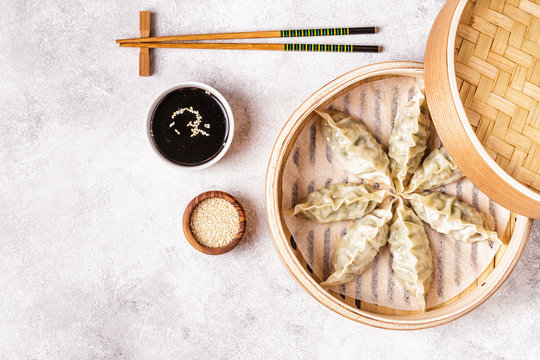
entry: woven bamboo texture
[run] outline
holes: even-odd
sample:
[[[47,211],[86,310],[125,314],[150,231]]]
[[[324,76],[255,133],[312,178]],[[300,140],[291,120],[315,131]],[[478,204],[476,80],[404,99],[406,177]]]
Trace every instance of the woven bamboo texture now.
[[[469,120],[477,135],[491,157],[508,173],[513,177],[536,191],[540,191],[540,0],[475,0],[467,3],[460,20],[455,45],[455,66],[458,89]]]

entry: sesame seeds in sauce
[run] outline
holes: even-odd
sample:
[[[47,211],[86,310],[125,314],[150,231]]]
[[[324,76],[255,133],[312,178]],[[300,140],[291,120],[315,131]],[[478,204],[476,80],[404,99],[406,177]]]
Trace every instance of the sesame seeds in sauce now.
[[[201,165],[211,160],[219,154],[226,144],[229,134],[228,116],[222,103],[210,92],[197,88],[181,88],[172,91],[163,97],[156,107],[154,111],[150,125],[150,132],[154,143],[158,151],[166,158],[180,165],[189,166]]]

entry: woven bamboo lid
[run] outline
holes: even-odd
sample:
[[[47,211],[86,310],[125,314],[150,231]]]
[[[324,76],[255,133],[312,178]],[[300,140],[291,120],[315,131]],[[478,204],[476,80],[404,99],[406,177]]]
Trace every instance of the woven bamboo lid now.
[[[503,206],[529,217],[540,218],[540,0],[449,0],[442,9],[433,26],[426,49],[425,62],[425,72],[427,97],[437,130],[449,152],[468,177],[483,191]]]

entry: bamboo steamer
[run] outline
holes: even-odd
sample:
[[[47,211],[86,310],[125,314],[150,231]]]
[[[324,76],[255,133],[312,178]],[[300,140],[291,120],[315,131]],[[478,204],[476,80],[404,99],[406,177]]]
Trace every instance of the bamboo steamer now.
[[[533,221],[525,216],[512,212],[503,239],[504,246],[500,247],[494,259],[484,272],[471,286],[455,297],[444,303],[428,309],[422,313],[410,311],[395,310],[361,301],[323,289],[313,277],[302,254],[297,247],[286,224],[282,213],[285,209],[282,205],[282,177],[285,164],[301,131],[315,109],[326,106],[335,99],[360,85],[385,78],[405,76],[418,78],[423,76],[422,64],[407,62],[393,62],[370,65],[357,69],[345,74],[326,85],[309,97],[290,117],[276,140],[268,166],[265,189],[267,218],[275,246],[286,267],[302,286],[318,301],[330,309],[345,317],[364,324],[382,328],[402,330],[425,328],[440,325],[458,318],[476,308],[486,300],[502,285],[517,263],[524,249]]]
[[[425,79],[426,95],[437,131],[449,153],[468,178],[482,191],[502,206],[529,217],[540,219],[540,0],[448,0],[439,14],[430,33],[425,54]]]

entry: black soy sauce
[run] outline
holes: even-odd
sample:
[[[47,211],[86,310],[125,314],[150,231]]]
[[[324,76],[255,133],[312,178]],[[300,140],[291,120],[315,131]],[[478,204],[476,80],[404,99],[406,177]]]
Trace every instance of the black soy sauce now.
[[[150,127],[152,139],[157,149],[164,157],[177,164],[187,166],[194,166],[203,164],[214,158],[225,146],[229,133],[227,113],[222,103],[212,94],[205,90],[197,88],[180,88],[167,94],[155,108]],[[195,124],[199,118],[199,124]]]

